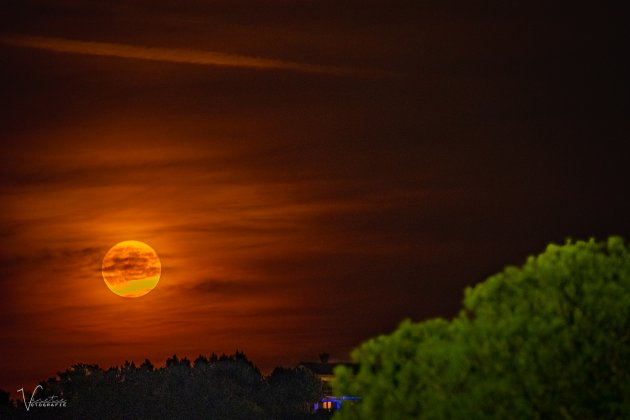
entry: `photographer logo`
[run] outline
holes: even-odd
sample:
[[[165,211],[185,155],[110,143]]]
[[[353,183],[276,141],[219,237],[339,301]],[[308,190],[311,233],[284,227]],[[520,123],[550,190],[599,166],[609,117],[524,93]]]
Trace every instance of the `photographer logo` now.
[[[35,395],[39,389],[43,389],[42,385],[37,385],[34,390],[30,397],[30,399],[27,404],[25,393],[23,388],[18,389],[17,391],[22,393],[24,404],[27,411],[28,411],[33,407],[66,407],[67,401],[54,395],[46,398],[47,399],[35,399]]]

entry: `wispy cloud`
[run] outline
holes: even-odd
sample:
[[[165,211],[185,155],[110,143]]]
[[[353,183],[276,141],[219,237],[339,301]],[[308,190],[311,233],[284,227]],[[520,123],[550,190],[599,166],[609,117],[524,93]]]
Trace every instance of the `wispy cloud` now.
[[[56,52],[146,60],[207,66],[217,66],[247,68],[263,70],[281,70],[337,76],[380,78],[391,76],[392,75],[382,70],[352,68],[336,66],[318,65],[268,58],[231,54],[220,52],[181,48],[166,48],[101,42],[85,41],[46,37],[19,35],[10,35],[0,36],[0,43],[17,47],[39,49]]]

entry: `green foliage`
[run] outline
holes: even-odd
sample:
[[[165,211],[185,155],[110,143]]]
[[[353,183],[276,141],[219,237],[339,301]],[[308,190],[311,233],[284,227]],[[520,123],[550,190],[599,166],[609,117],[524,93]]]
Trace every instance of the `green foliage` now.
[[[358,405],[344,407],[335,419],[484,418],[630,418],[630,253],[622,239],[614,237],[603,243],[591,241],[568,242],[563,246],[549,245],[546,251],[537,257],[530,257],[521,268],[510,267],[465,292],[464,308],[452,322],[439,319],[414,324],[405,320],[393,334],[370,340],[354,351],[352,357],[361,366],[357,376],[343,368],[337,369],[334,388],[340,393],[362,396]]]

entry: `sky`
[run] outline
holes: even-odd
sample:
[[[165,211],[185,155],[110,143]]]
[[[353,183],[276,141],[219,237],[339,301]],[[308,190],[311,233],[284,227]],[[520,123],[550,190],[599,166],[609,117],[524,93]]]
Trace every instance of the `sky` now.
[[[464,289],[543,250],[548,242],[630,233],[628,189],[628,92],[622,14],[606,3],[583,6],[541,2],[347,1],[272,0],[250,1],[143,1],[13,0],[0,6],[0,389],[28,388],[79,361],[107,367],[148,358],[159,366],[167,357],[243,351],[264,371],[316,359],[319,352],[330,352],[332,360],[347,360],[351,350],[370,337],[392,331],[406,317],[415,321],[457,315]],[[131,239],[147,243],[159,254],[162,276],[155,290],[136,299],[117,296],[108,289],[101,272],[103,257],[114,244]]]

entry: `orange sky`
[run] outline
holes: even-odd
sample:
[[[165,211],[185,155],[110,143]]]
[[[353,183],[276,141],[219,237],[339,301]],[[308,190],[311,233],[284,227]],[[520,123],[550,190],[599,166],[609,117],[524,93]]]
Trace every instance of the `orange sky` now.
[[[610,11],[578,9],[570,16],[536,8],[449,8],[434,2],[322,2],[296,1],[177,3],[135,1],[113,4],[97,1],[39,0],[1,4],[0,15],[0,96],[3,104],[0,119],[0,320],[0,388],[14,392],[77,362],[111,365],[147,358],[160,365],[172,353],[193,358],[202,353],[243,351],[264,370],[313,358],[325,350],[338,360],[365,339],[391,330],[402,320],[455,315],[464,287],[565,238],[627,234],[629,209],[619,169],[625,165],[623,143],[627,129],[622,71],[617,68],[617,21]],[[144,241],[156,250],[163,265],[159,286],[141,299],[124,299],[110,292],[101,276],[102,257],[114,244],[127,240]]]

